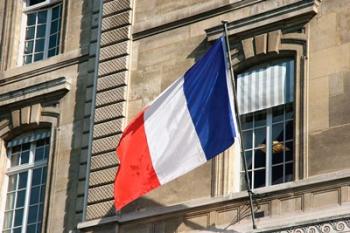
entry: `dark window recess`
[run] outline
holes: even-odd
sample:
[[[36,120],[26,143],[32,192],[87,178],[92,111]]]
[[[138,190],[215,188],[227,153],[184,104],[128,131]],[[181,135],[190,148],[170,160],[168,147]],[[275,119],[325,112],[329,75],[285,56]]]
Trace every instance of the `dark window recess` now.
[[[28,2],[29,4],[27,5],[32,6],[46,1],[47,0],[28,0]]]

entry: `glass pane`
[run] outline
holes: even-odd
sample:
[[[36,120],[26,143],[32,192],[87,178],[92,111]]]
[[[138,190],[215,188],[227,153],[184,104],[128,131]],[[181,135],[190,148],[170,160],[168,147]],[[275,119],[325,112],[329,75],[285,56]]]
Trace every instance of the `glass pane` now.
[[[272,146],[272,162],[273,166],[275,164],[282,163],[283,161],[283,151],[284,147],[283,143],[277,142],[275,141]]]
[[[266,128],[262,128],[260,129],[256,129],[255,132],[255,147],[266,147]]]
[[[35,161],[38,161],[43,159],[44,155],[44,147],[40,147],[36,149],[35,154]]]
[[[25,232],[30,233],[35,233],[36,231],[35,232],[36,228],[36,224],[31,224],[33,225],[28,225],[27,227],[27,231]]]
[[[252,148],[252,130],[248,130],[248,131],[243,132],[244,148],[244,149],[248,149]]]
[[[253,167],[258,168],[265,167],[266,161],[266,153],[263,151],[259,149],[257,150],[255,150],[254,161],[255,162],[254,164],[255,166]]]
[[[13,175],[9,176],[8,192],[15,190],[16,188],[17,175]]]
[[[45,39],[39,39],[35,41],[35,52],[42,52],[44,49]]]
[[[49,146],[46,145],[44,148],[45,150],[44,155],[44,159],[47,159],[48,158],[49,150]]]
[[[42,224],[40,223],[37,224],[37,229],[36,233],[41,233]]]
[[[28,224],[33,223],[37,221],[38,211],[38,205],[33,205],[35,206],[31,206],[29,207],[28,218]]]
[[[39,185],[41,182],[42,168],[38,168],[33,170],[32,181],[32,186]]]
[[[25,39],[27,40],[34,39],[35,31],[35,26],[30,26],[32,27],[27,27],[26,30]]]
[[[12,153],[16,153],[21,151],[21,145],[19,145],[12,148]]]
[[[27,182],[27,178],[28,172],[26,171],[27,172],[23,172],[19,174],[19,182],[18,189],[26,188]]]
[[[272,138],[273,142],[283,142],[284,126],[284,124],[282,123],[278,123],[280,124],[276,124],[272,126]]]
[[[251,114],[245,114],[247,115],[242,115],[241,118],[242,129],[244,130],[245,129],[249,129],[253,127],[253,115]]]
[[[56,47],[57,43],[57,34],[50,36],[49,44],[49,48],[53,48]]]
[[[54,33],[58,32],[58,20],[56,20],[51,23],[51,27],[50,34],[54,34]]]
[[[30,198],[30,205],[38,203],[39,201],[40,186],[36,187],[34,187],[31,189]]]
[[[13,229],[13,233],[21,233],[22,231],[22,227],[17,228]]]
[[[41,221],[43,217],[43,205],[42,203],[39,207],[38,221]]]
[[[274,122],[279,122],[284,120],[284,105],[276,107],[275,106],[272,110],[272,117],[273,115],[272,120]]]
[[[291,104],[286,104],[285,108],[286,110],[285,109],[286,115],[286,120],[291,119],[293,119],[294,111],[293,107],[293,103],[289,103]]]
[[[56,55],[56,48],[52,48],[54,49],[50,49],[48,52],[48,57],[51,57]]]
[[[19,153],[15,153],[17,154],[12,154],[11,159],[11,167],[13,167],[19,165]]]
[[[52,20],[59,18],[60,8],[60,6],[56,6],[58,7],[54,7],[52,11]]]
[[[294,133],[294,126],[293,121],[288,121],[290,122],[286,122],[286,139],[284,140],[288,140],[293,139]]]
[[[286,172],[285,181],[286,182],[288,182],[293,180],[293,163],[289,163],[285,165]]]
[[[29,56],[24,56],[24,64],[27,64],[32,63],[32,55],[27,55]]]
[[[256,112],[254,115],[254,126],[257,127],[266,125],[266,111],[264,110],[262,111]]]
[[[254,188],[257,188],[265,186],[265,169],[261,169],[263,170],[255,170],[254,173]]]
[[[46,183],[47,171],[47,167],[44,167],[43,170],[42,179],[41,183],[44,184]]]
[[[36,147],[40,147],[45,145],[45,139],[41,139],[36,142]]]
[[[45,37],[46,29],[46,25],[41,25],[37,27],[36,36],[37,38],[41,38]]]
[[[29,0],[29,6],[30,6],[43,2],[47,1],[45,0]]]
[[[26,152],[21,153],[21,160],[20,164],[27,164],[29,161],[29,151],[24,151]]]
[[[40,196],[40,202],[43,202],[44,201],[45,193],[45,185],[43,185],[42,187],[41,185]]]
[[[7,195],[6,204],[6,208],[4,209],[8,210],[13,209],[14,205],[15,195],[14,191],[13,193],[8,193]]]
[[[31,13],[33,14],[28,14],[27,17],[27,26],[35,25],[36,21],[36,13]]]
[[[252,169],[252,151],[245,151],[245,156],[247,165],[247,169],[250,170]],[[241,169],[242,170],[244,170],[244,165],[242,160]]]
[[[285,151],[285,159],[286,163],[288,161],[293,161],[293,153],[294,155],[293,150],[294,152],[293,142],[288,142],[287,144],[286,142]]]
[[[283,182],[283,165],[278,165],[280,166],[276,166],[272,167],[272,184],[278,184]]]
[[[25,45],[24,52],[24,53],[29,54],[27,53],[31,53],[33,52],[33,48],[34,42],[33,40],[29,41],[26,41],[24,47]]]
[[[16,205],[17,209],[19,207],[23,207],[25,202],[25,198],[26,190],[22,190],[24,191],[19,191],[17,194],[17,198]]]
[[[30,148],[30,143],[24,143],[26,144],[22,144],[22,151],[29,150]]]
[[[4,229],[11,228],[12,221],[13,217],[13,211],[8,211],[10,212],[5,212],[4,221]]]
[[[19,209],[15,210],[15,217],[14,226],[18,226],[22,225],[23,217],[23,209]]]
[[[44,60],[43,59],[43,53],[38,53],[34,55],[34,61]]]
[[[42,11],[38,13],[38,24],[46,23],[47,15],[47,11]]]

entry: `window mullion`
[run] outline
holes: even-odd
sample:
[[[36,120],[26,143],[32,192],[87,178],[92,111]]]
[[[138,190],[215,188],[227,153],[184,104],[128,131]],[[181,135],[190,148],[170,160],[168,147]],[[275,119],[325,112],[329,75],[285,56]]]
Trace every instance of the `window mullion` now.
[[[48,8],[50,9],[47,9],[47,13],[46,30],[45,37],[44,54],[44,59],[47,59],[48,57],[49,40],[50,38],[51,21],[52,17],[52,8]]]
[[[271,108],[267,110],[266,121],[266,185],[269,186],[271,185],[272,181],[272,110]]]

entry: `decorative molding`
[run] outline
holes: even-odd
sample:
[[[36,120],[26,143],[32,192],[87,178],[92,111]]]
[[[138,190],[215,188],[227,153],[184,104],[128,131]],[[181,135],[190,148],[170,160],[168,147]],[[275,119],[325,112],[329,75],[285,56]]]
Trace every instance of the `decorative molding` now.
[[[9,85],[7,88],[9,89],[16,89],[14,90],[0,95],[0,107],[20,102],[26,101],[35,97],[41,97],[45,95],[56,95],[59,93],[64,93],[70,90],[71,86],[66,77],[61,77],[55,79],[29,86],[19,89],[14,88],[20,86],[17,82],[15,86]]]

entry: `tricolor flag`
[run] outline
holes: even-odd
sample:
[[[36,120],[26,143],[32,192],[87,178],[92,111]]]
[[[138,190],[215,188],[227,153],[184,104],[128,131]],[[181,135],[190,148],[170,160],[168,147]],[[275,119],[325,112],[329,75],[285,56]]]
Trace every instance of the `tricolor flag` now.
[[[116,209],[119,210],[127,204],[153,189],[170,181],[184,174],[205,163],[232,145],[238,134],[236,125],[232,86],[228,68],[224,39],[220,38],[197,63],[192,66],[183,76],[178,79],[148,106],[133,119],[124,131],[116,151],[119,158],[120,163],[115,180],[114,192]]]

